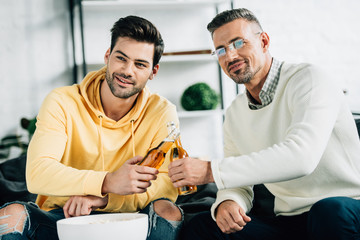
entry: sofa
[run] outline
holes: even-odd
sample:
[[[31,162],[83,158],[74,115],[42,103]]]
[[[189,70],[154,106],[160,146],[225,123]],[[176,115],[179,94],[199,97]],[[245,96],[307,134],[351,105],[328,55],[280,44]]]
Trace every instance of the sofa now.
[[[6,202],[17,200],[26,201],[35,201],[36,195],[28,192],[27,190],[25,178],[26,155],[21,155],[20,157],[3,162],[0,166],[0,205]],[[185,222],[198,213],[198,212],[210,210],[211,205],[215,202],[217,189],[216,185],[213,183],[198,186],[198,191],[192,195],[179,196],[176,202],[184,211],[185,215]],[[274,215],[273,209],[274,207],[274,197],[266,188],[263,184],[254,185],[254,197],[253,206],[251,213],[259,215],[265,215],[269,216]],[[359,136],[360,136],[360,118],[355,120]]]

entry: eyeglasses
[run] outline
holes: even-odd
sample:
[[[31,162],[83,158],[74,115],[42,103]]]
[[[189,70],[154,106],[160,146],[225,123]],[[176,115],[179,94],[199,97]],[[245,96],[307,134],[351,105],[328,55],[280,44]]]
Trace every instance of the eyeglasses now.
[[[238,49],[242,48],[244,44],[244,40],[243,39],[239,39],[232,42],[226,47],[224,47],[217,49],[211,53],[212,56],[216,56],[215,55],[219,58],[225,56],[226,54],[226,48],[227,48],[232,51],[232,50],[237,49]]]
[[[244,39],[239,39],[232,42],[226,47],[224,47],[217,49],[210,54],[213,56],[217,55],[217,58],[220,58],[226,55],[226,48],[227,48],[232,51],[233,50],[242,48],[244,45]],[[263,32],[258,32],[254,35],[260,34]]]

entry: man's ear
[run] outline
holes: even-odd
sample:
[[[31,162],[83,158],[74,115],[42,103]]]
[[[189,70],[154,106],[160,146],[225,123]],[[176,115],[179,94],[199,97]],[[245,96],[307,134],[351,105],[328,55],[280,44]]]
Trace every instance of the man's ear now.
[[[110,47],[106,52],[104,57],[104,61],[106,65],[107,64],[109,60],[110,56]]]
[[[269,48],[270,44],[270,39],[267,33],[266,32],[262,32],[260,37],[261,37],[262,46],[263,50],[263,52],[267,52]]]
[[[159,69],[159,64],[158,64],[154,66],[152,70],[152,72],[149,77],[149,80],[152,80],[154,78],[157,73]]]

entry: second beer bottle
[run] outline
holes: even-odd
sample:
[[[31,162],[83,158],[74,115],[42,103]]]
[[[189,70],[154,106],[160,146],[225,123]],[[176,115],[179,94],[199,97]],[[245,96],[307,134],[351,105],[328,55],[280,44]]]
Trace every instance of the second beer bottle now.
[[[170,157],[170,161],[173,161],[184,158],[189,157],[188,153],[186,151],[183,147],[181,143],[180,137],[179,135],[175,140],[175,147],[171,149]],[[185,185],[187,186],[178,187],[178,194],[181,195],[186,195],[194,193],[197,191],[197,186],[195,185]],[[176,127],[174,122],[169,122],[167,128],[168,126],[168,131],[171,132],[175,129],[177,129],[177,131],[179,134],[180,135],[180,132],[177,127]]]

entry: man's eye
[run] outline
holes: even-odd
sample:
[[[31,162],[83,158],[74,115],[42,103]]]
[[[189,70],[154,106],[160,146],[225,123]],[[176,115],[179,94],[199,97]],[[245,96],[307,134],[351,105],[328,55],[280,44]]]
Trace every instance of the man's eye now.
[[[241,48],[242,46],[243,48],[244,42],[241,38],[240,40],[235,41],[234,43],[234,47],[237,49]]]
[[[117,60],[118,59],[122,61],[125,61],[125,58],[121,56],[117,56]]]
[[[136,65],[142,68],[146,68],[146,65],[145,65],[141,63],[136,63]]]
[[[221,49],[217,49],[216,52],[218,56],[222,56],[225,55],[226,51],[225,48],[219,48]]]

